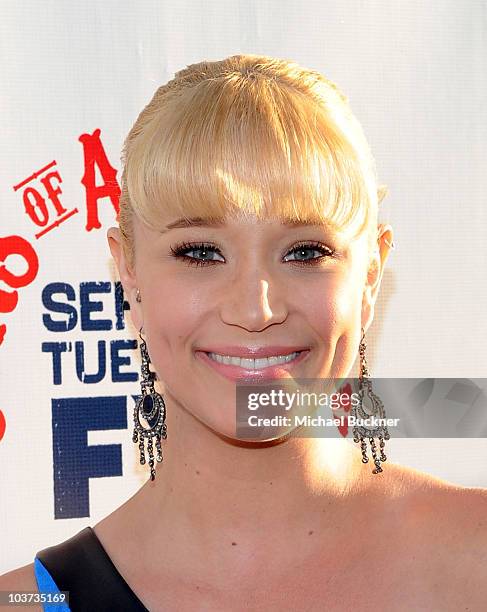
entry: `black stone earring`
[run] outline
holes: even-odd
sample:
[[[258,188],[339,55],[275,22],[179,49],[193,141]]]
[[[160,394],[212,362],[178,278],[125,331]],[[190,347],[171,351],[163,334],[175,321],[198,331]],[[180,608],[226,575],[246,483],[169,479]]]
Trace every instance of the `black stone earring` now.
[[[167,439],[167,427],[165,423],[166,413],[165,403],[162,396],[155,391],[154,385],[155,373],[149,370],[150,358],[147,349],[146,343],[142,337],[142,326],[138,334],[141,340],[140,347],[142,361],[141,370],[141,384],[142,394],[135,404],[134,413],[134,420],[133,443],[139,442],[140,458],[140,464],[144,465],[146,461],[144,443],[144,439],[147,439],[147,449],[149,456],[150,478],[153,482],[155,476],[153,446],[153,438],[155,438],[156,454],[156,461],[162,462],[161,438]]]

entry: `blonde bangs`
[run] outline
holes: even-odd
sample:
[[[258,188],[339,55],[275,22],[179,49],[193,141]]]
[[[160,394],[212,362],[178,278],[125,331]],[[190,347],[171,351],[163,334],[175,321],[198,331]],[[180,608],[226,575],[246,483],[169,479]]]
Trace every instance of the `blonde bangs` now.
[[[299,68],[294,64],[266,58],[267,64],[251,62],[252,56],[235,56],[221,62],[208,62],[189,67],[176,75],[176,79],[159,89],[136,123],[126,142],[120,221],[125,237],[130,241],[129,208],[133,210],[146,224],[155,229],[162,229],[168,218],[220,218],[233,214],[248,214],[263,218],[273,217],[328,224],[340,230],[352,231],[355,236],[365,230],[377,214],[378,192],[374,161],[360,125],[351,113],[346,99],[333,84],[317,73]],[[203,67],[208,71],[204,78],[198,69]],[[276,74],[276,66],[285,73]],[[301,82],[291,71],[301,76]],[[246,61],[246,70],[241,64]]]

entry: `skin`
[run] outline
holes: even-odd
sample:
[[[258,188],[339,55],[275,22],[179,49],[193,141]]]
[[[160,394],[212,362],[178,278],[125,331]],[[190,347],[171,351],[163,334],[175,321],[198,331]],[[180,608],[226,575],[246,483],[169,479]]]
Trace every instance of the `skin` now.
[[[233,217],[223,227],[176,228],[161,234],[134,220],[136,261],[133,270],[126,264],[117,227],[108,229],[108,242],[119,272],[135,329],[143,327],[153,367],[162,381],[167,413],[168,438],[163,443],[164,462],[157,465],[157,477],[94,527],[99,539],[134,592],[150,610],[271,610],[275,609],[338,610],[358,609],[427,610],[483,609],[486,597],[487,537],[486,532],[487,490],[460,487],[386,461],[383,474],[371,475],[371,465],[363,466],[359,447],[344,439],[286,438],[259,445],[237,440],[234,429],[234,384],[197,360],[194,348],[210,344],[296,344],[310,346],[310,353],[292,374],[304,378],[347,377],[356,358],[362,328],[369,329],[393,235],[389,224],[377,227],[377,246],[370,255],[365,234],[355,241],[317,226],[288,228],[277,222]],[[208,242],[220,248],[223,260],[207,266],[190,266],[172,256],[170,248],[181,242]],[[338,258],[324,258],[317,266],[285,262],[295,244],[318,242],[337,250]],[[31,564],[10,574],[10,585],[33,580]],[[143,301],[135,300],[138,287]]]
[[[136,329],[143,327],[153,367],[163,381],[167,397],[216,433],[235,438],[235,419],[229,407],[234,405],[235,385],[195,359],[194,348],[217,344],[302,345],[312,348],[307,359],[294,370],[296,376],[313,378],[346,376],[355,362],[362,327],[367,329],[372,320],[374,307],[392,236],[391,226],[381,228],[378,247],[371,258],[369,275],[367,268],[369,257],[366,233],[351,243],[346,233],[338,234],[316,226],[293,228],[284,227],[276,220],[264,222],[254,219],[230,219],[225,228],[175,228],[161,234],[135,221],[136,261],[134,272],[128,268],[120,248],[119,236],[116,227],[109,231],[109,245],[117,263],[124,288],[131,299],[131,316]],[[173,256],[170,249],[181,242],[209,242],[218,246],[223,255],[209,253],[214,262],[201,266],[190,266]],[[296,261],[296,255],[288,252],[297,244],[316,241],[336,250],[337,256],[316,258],[319,254],[312,249],[306,254],[307,264]],[[133,299],[138,286],[143,301],[139,304]],[[201,258],[201,254],[192,252],[191,256]],[[158,278],[165,280],[161,284],[153,281]]]

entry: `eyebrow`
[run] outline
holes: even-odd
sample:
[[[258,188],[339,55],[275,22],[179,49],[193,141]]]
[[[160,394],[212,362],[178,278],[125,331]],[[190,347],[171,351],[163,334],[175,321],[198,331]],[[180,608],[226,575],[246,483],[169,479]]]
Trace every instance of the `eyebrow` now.
[[[225,220],[222,218],[211,219],[209,218],[196,217],[192,218],[181,218],[167,225],[165,229],[161,231],[163,233],[171,229],[193,227],[221,227],[225,225]],[[297,227],[317,225],[327,227],[333,227],[326,220],[322,220],[314,222],[312,221],[303,221],[296,219],[285,219],[281,221],[281,225],[285,227]]]
[[[186,218],[181,218],[167,225],[164,231],[176,228],[182,228],[194,226],[205,227],[216,227],[221,226],[225,224],[223,219],[207,219],[198,217],[188,219]]]

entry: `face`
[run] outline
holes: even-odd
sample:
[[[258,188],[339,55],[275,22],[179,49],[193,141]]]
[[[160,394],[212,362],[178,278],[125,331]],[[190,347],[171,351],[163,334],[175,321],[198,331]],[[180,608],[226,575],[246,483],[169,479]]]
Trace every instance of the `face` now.
[[[347,376],[357,356],[362,326],[366,331],[372,320],[374,306],[392,234],[388,226],[379,227],[377,247],[371,257],[365,233],[356,240],[320,225],[284,225],[277,218],[263,221],[256,218],[228,217],[223,224],[215,226],[201,225],[183,226],[174,218],[167,218],[166,231],[160,232],[150,229],[135,217],[134,224],[136,262],[133,270],[129,269],[123,256],[118,228],[111,228],[108,234],[111,251],[117,262],[126,297],[130,303],[132,320],[136,329],[143,329],[153,367],[164,384],[164,394],[217,433],[235,439],[235,386],[238,381],[274,378],[338,378]],[[137,287],[140,291],[141,303],[135,301]],[[255,357],[260,361],[244,361]]]

